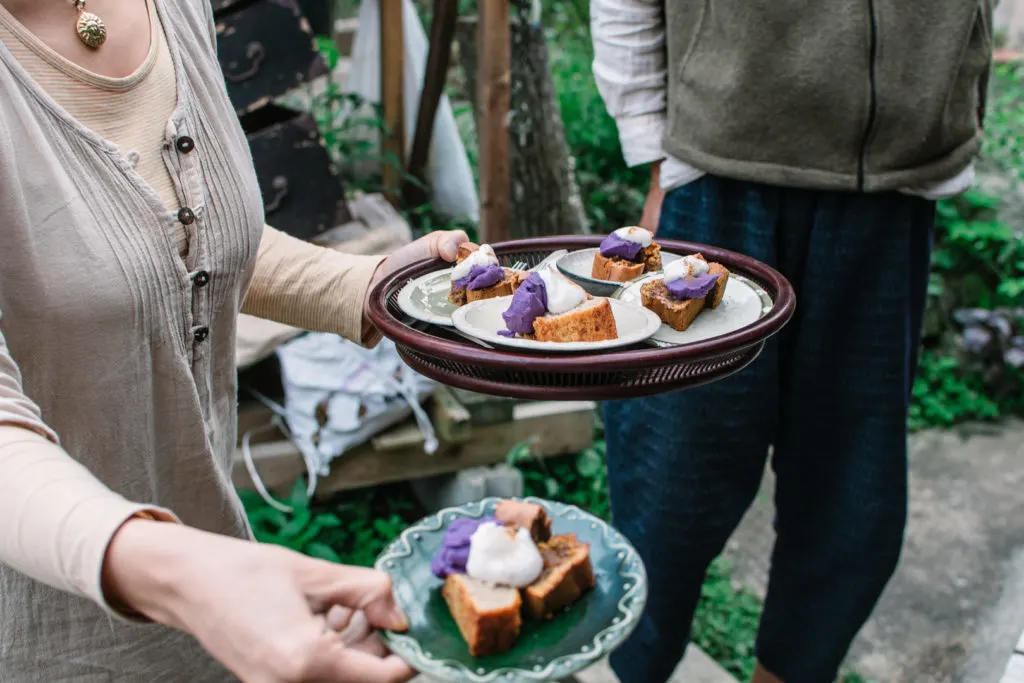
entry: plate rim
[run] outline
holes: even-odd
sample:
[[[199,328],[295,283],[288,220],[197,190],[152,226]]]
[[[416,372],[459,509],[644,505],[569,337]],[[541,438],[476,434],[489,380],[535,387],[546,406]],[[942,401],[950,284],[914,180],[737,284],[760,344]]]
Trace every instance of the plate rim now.
[[[412,292],[416,287],[427,280],[452,271],[452,267],[431,271],[410,280],[398,291],[396,302],[399,308],[409,316],[419,321],[446,327],[454,327],[451,317],[446,318],[435,315],[414,305],[411,300]]]
[[[761,307],[760,313],[756,319],[734,330],[700,340],[689,342],[673,342],[658,338],[658,333],[664,327],[669,327],[663,323],[659,328],[648,340],[673,347],[681,347],[707,340],[711,340],[717,337],[738,332],[756,323],[771,313],[774,304],[769,293],[765,289],[749,278],[735,273],[729,273],[729,279],[748,287],[760,301]],[[656,272],[643,275],[622,288],[622,290],[616,295],[620,298],[650,282],[664,278],[664,273]]]
[[[480,330],[465,321],[466,316],[473,310],[505,300],[512,300],[511,296],[475,301],[458,308],[452,315],[452,323],[457,330],[482,341],[509,349],[537,351],[556,353],[582,353],[606,351],[643,343],[650,339],[660,328],[662,323],[657,314],[639,305],[609,297],[593,297],[607,299],[611,306],[622,306],[642,312],[650,329],[644,336],[623,341],[623,337],[599,342],[543,342],[514,338],[506,338],[499,335],[482,336],[473,330]]]
[[[577,672],[603,658],[624,642],[635,629],[646,607],[648,596],[648,584],[645,564],[634,547],[622,533],[603,520],[573,504],[528,496],[510,498],[540,505],[555,519],[577,515],[596,528],[609,551],[620,555],[619,579],[629,580],[630,585],[616,604],[617,611],[622,618],[617,622],[613,621],[594,635],[589,644],[581,651],[555,658],[540,670],[506,667],[479,673],[454,660],[436,659],[426,656],[418,640],[407,634],[386,630],[378,631],[390,648],[421,673],[444,680],[474,683],[492,683],[498,680],[540,683],[552,680],[555,675],[564,676]],[[443,508],[408,527],[381,552],[374,564],[375,569],[389,574],[387,563],[413,555],[412,537],[423,532],[439,532],[446,523],[446,516],[453,519],[462,516],[481,518],[491,503],[495,504],[507,498],[491,496],[470,503]],[[629,568],[635,558],[637,571],[632,573]]]

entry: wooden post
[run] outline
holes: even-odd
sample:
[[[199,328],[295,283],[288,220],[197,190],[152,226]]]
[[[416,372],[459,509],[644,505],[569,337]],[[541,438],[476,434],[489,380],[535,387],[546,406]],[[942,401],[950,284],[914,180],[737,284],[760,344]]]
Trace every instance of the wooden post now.
[[[405,126],[403,89],[404,55],[403,0],[381,0],[381,103],[384,121],[391,134],[385,134],[382,144],[382,153],[385,158],[382,168],[382,179],[388,199],[394,204],[398,203],[405,158]]]
[[[406,180],[403,196],[407,206],[419,206],[427,200],[423,184],[425,180],[424,173],[429,155],[437,108],[447,80],[452,45],[458,13],[458,0],[434,0],[428,56],[422,89],[420,94],[416,124],[408,165],[408,175],[417,180],[419,184]]]
[[[477,73],[478,89],[478,130],[480,150],[480,238],[482,242],[491,243],[507,240],[509,235],[509,201],[510,187],[509,134],[507,124],[510,108],[511,56],[508,0],[482,0],[478,5],[478,68]]]

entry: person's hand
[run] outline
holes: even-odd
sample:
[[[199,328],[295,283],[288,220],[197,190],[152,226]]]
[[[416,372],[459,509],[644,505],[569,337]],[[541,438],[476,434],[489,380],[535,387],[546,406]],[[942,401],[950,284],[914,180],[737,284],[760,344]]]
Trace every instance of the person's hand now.
[[[451,262],[456,261],[459,245],[469,241],[467,234],[459,229],[454,231],[439,231],[433,232],[400,248],[387,257],[379,266],[374,276],[371,287],[389,275],[411,264],[424,259],[441,258],[446,261]]]
[[[107,550],[103,573],[105,593],[111,599],[155,621],[184,631],[195,637],[203,647],[245,683],[397,683],[409,680],[416,672],[395,656],[389,654],[373,628],[405,630],[408,622],[393,600],[389,576],[370,569],[340,565],[309,558],[279,547],[233,539],[166,522],[131,520],[118,531]]]
[[[464,231],[435,231],[398,249],[381,262],[374,274],[366,291],[363,304],[363,326],[361,338],[364,345],[372,346],[381,338],[371,322],[367,310],[370,295],[374,287],[387,276],[411,264],[424,259],[441,258],[449,262],[455,261],[458,254],[458,246],[470,240]]]
[[[664,194],[660,184],[660,171],[661,161],[652,164],[651,169],[651,181],[639,226],[648,230],[652,233],[656,233],[659,223]]]

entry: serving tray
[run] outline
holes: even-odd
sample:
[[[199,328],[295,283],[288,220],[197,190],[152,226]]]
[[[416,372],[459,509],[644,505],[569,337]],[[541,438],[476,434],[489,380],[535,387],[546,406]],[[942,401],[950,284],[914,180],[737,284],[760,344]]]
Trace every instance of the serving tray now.
[[[368,315],[383,335],[393,340],[402,359],[415,370],[444,384],[481,393],[525,399],[562,400],[602,400],[648,396],[706,384],[733,374],[753,362],[763,349],[765,341],[784,327],[795,310],[795,296],[792,286],[778,271],[758,261],[735,252],[699,244],[673,240],[657,240],[663,249],[682,254],[699,253],[761,286],[772,300],[761,319],[736,331],[694,343],[656,348],[646,344],[601,352],[545,354],[486,348],[463,338],[451,329],[415,320],[403,312],[397,303],[398,293],[406,283],[429,272],[451,267],[439,258],[415,263],[389,276],[375,287],[370,297]],[[510,241],[491,245],[502,264],[526,263],[529,268],[560,248],[571,251],[599,246],[603,236],[573,235]]]

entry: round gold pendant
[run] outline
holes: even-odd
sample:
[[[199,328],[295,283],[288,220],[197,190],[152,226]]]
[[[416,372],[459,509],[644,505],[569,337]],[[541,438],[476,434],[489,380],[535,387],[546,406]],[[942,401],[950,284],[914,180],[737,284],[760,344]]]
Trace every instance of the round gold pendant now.
[[[106,41],[106,28],[102,19],[98,16],[90,12],[80,12],[77,24],[77,33],[82,42],[89,47],[94,49],[99,47]]]

